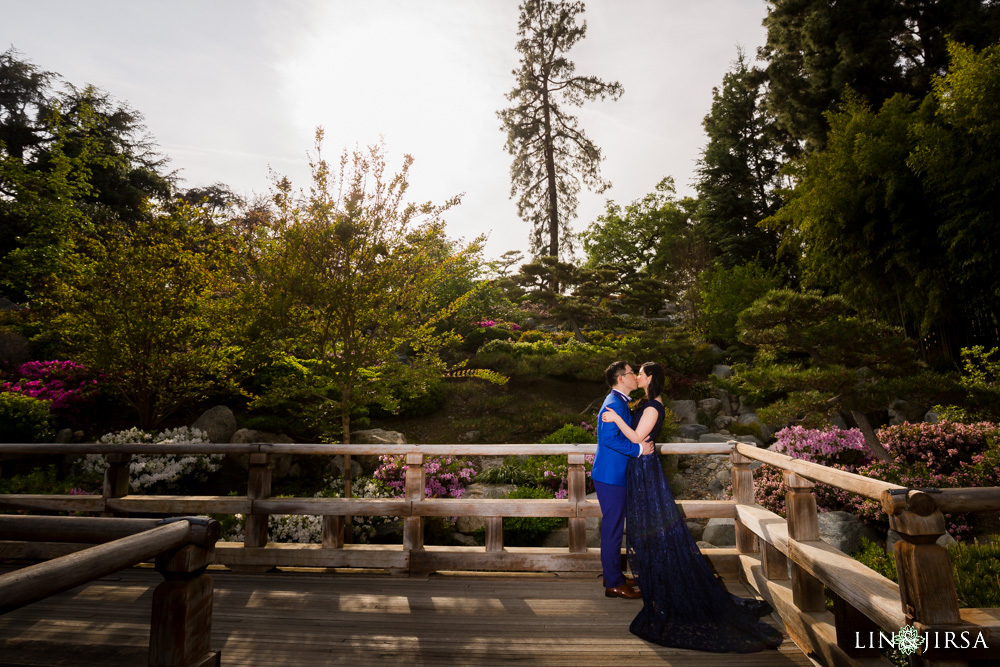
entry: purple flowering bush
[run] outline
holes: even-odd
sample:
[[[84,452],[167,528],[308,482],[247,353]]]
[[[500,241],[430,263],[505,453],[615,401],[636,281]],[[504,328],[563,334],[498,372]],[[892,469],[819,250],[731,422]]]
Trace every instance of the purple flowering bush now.
[[[1000,485],[1000,426],[987,422],[970,424],[943,421],[936,423],[906,423],[882,428],[876,434],[893,459],[890,463],[870,459],[862,434],[857,429],[843,430],[833,428],[820,430],[791,427],[778,431],[775,451],[868,477],[914,488],[947,488]],[[889,528],[881,503],[817,482],[815,492],[819,511],[842,510],[852,512],[868,524],[884,532]],[[753,473],[758,503],[783,515],[786,489],[780,471],[770,466],[762,466]],[[949,533],[958,540],[972,535],[971,515],[945,515]]]
[[[800,426],[785,427],[776,433],[776,441],[771,451],[851,472],[856,472],[858,466],[869,462],[869,451],[860,430],[831,427],[826,429],[807,429]],[[784,515],[787,489],[783,481],[781,469],[765,465],[754,471],[757,502],[774,512]],[[849,501],[849,492],[818,482],[814,490],[819,511],[841,510]]]
[[[433,498],[460,498],[464,494],[466,486],[475,475],[475,471],[469,461],[451,456],[436,457],[432,456],[425,459],[425,496]],[[407,468],[404,455],[380,455],[380,464],[374,475],[374,479],[394,497],[402,497],[405,492],[405,472]]]
[[[86,421],[87,413],[94,403],[98,392],[98,378],[82,364],[68,360],[29,361],[16,369],[11,378],[0,381],[0,392],[10,392],[49,402],[49,410],[58,420],[76,425]]]
[[[859,474],[912,488],[943,488],[1000,486],[1000,426],[990,422],[968,424],[946,421],[935,423],[907,423],[884,427],[878,431],[878,437],[893,458],[892,462],[873,461],[856,469]],[[879,503],[855,496],[851,501],[852,509],[867,522],[883,529],[887,527],[886,518]],[[973,516],[966,514],[945,514],[949,533],[957,539],[969,538],[973,531],[971,524]]]

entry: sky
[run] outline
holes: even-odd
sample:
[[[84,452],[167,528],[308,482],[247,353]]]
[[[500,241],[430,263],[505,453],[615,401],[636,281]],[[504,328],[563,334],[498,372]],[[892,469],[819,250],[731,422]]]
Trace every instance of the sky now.
[[[462,193],[462,203],[445,214],[449,237],[468,239],[487,233],[486,256],[493,259],[510,250],[528,251],[529,225],[517,217],[515,200],[510,198],[510,160],[496,111],[510,104],[505,97],[515,83],[518,1],[512,0],[173,0],[166,2],[123,0],[0,0],[0,51],[13,46],[40,69],[56,72],[75,86],[96,85],[143,114],[147,129],[188,188],[222,182],[244,196],[269,193],[274,175],[288,176],[295,187],[308,188],[308,162],[316,127],[324,127],[326,158],[384,140],[392,169],[400,168],[405,153],[413,156],[409,194],[412,201],[440,203]],[[601,195],[582,190],[573,229],[583,231],[603,212],[608,198],[624,205],[649,193],[664,176],[673,176],[680,196],[692,194],[697,162],[706,143],[701,121],[711,108],[712,94],[742,49],[751,59],[765,40],[765,0],[589,0],[586,5],[587,36],[568,53],[578,73],[621,83],[626,91],[618,101],[589,102],[574,111],[586,133],[603,151],[602,175],[614,185]]]

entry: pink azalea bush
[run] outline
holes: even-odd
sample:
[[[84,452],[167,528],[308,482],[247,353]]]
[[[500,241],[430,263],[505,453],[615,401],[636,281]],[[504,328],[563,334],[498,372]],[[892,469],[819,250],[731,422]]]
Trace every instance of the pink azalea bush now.
[[[933,423],[907,423],[885,427],[879,430],[878,437],[893,458],[892,462],[873,461],[857,469],[860,474],[912,488],[944,488],[1000,486],[1000,425],[988,422],[965,424],[948,421]],[[887,528],[887,520],[878,503],[856,497],[851,500],[852,509],[867,522],[882,528]],[[972,514],[945,514],[949,533],[958,540],[972,535]]]
[[[790,456],[855,473],[857,466],[869,463],[869,451],[860,430],[831,427],[826,429],[807,429],[800,426],[792,426],[776,432],[776,441],[771,450]],[[774,512],[784,515],[787,489],[783,481],[781,470],[771,466],[762,466],[754,472],[757,502]],[[847,492],[825,484],[817,483],[814,491],[820,511],[841,510],[849,500]]]
[[[875,461],[870,457],[862,435],[857,429],[844,430],[834,429],[815,430],[791,427],[778,432],[775,450],[794,457],[912,488],[947,488],[1000,485],[1000,426],[987,422],[970,424],[942,421],[935,424],[912,423],[883,427],[876,435],[892,457],[892,462]],[[870,525],[884,532],[889,528],[881,503],[817,482],[814,492],[820,511],[845,510],[853,513]],[[754,474],[758,503],[782,515],[786,490],[780,471],[770,466],[761,466]],[[949,533],[958,540],[971,536],[970,515],[945,515]]]
[[[500,320],[487,319],[476,322],[479,328],[492,328],[496,327],[508,329],[511,331],[519,331],[521,327],[517,323],[507,322]]]
[[[98,391],[98,379],[84,365],[68,360],[53,360],[28,362],[18,367],[11,378],[0,382],[0,392],[11,392],[49,402],[49,410],[60,420],[75,424],[85,421],[87,410],[92,407]]]
[[[426,457],[424,465],[425,475],[425,496],[435,498],[460,498],[464,494],[466,486],[476,474],[468,460],[448,456],[438,457]],[[373,477],[394,497],[402,497],[405,492],[405,472],[408,468],[404,455],[384,455],[380,457],[380,464]]]

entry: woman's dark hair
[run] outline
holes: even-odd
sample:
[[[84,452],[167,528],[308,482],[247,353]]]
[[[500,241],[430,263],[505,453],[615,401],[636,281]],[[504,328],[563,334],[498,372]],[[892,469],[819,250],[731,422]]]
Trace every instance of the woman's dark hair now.
[[[665,382],[665,375],[662,366],[656,362],[644,362],[640,368],[640,372],[643,372],[649,379],[646,389],[646,396],[640,403],[637,409],[640,410],[644,408],[646,403],[660,396]]]

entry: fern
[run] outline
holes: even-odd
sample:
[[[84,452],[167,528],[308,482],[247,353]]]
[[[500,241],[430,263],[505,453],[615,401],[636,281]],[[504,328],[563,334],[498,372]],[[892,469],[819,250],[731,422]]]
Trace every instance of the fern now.
[[[507,384],[509,377],[488,369],[470,369],[464,368],[455,370],[447,371],[442,376],[449,379],[463,379],[467,378],[484,380],[493,384],[501,386]]]

